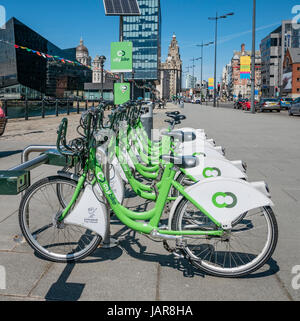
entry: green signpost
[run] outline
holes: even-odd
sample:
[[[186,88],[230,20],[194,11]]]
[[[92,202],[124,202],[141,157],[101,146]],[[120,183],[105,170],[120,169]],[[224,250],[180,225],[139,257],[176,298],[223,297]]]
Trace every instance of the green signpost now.
[[[114,86],[114,104],[117,105],[123,104],[129,101],[130,99],[130,83],[115,83]]]
[[[133,45],[132,42],[114,42],[112,43],[111,44],[111,72],[116,73],[132,72],[133,67],[132,60]]]

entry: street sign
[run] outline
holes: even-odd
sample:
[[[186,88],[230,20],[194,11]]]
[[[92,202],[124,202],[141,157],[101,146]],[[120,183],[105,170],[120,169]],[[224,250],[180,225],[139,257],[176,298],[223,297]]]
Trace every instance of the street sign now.
[[[111,72],[115,73],[132,72],[133,68],[132,55],[133,50],[133,46],[132,42],[115,42],[111,43]]]
[[[114,86],[114,104],[116,105],[120,105],[125,103],[129,101],[130,99],[130,83],[115,83]]]
[[[126,16],[135,15],[133,16],[141,15],[140,9],[137,0],[103,0],[106,15],[115,16]]]

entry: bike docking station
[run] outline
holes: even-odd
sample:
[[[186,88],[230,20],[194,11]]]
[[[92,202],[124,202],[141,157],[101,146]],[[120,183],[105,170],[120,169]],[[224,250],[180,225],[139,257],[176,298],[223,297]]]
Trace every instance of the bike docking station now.
[[[0,195],[16,196],[20,194],[23,196],[26,191],[31,185],[31,171],[40,166],[47,165],[59,167],[64,169],[67,168],[74,168],[75,177],[78,173],[78,167],[79,161],[76,157],[63,155],[58,150],[56,145],[30,145],[24,149],[21,155],[21,164],[7,170],[0,170]],[[119,244],[118,240],[111,237],[110,226],[110,220],[109,205],[106,204],[108,211],[107,216],[108,232],[100,248],[107,249],[117,247]],[[103,161],[103,167],[105,175],[109,180],[110,174],[110,167],[106,150],[103,148],[99,148],[98,151]],[[16,242],[21,243],[25,242],[23,235],[16,235],[13,237]],[[39,153],[41,154],[29,161],[29,157],[33,153]],[[63,173],[63,171],[58,171],[59,175]]]
[[[55,145],[30,145],[24,149],[21,155],[21,164],[7,170],[0,170],[0,195],[16,196],[20,194],[23,196],[25,191],[31,186],[31,171],[36,168],[43,165],[49,165],[61,167],[68,167],[73,166],[76,170],[76,159],[69,157],[60,154]],[[24,241],[24,237],[20,235],[15,235],[14,240],[21,243]],[[40,155],[30,160],[29,161],[29,156],[33,153],[40,153]]]
[[[144,113],[141,117],[141,121],[144,127],[149,139],[151,140],[153,127],[153,108],[155,103],[153,103],[146,107],[144,107]]]

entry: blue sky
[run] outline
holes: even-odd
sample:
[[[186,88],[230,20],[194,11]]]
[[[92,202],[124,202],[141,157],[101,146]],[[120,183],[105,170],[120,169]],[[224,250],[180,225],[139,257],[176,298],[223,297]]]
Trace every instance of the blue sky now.
[[[176,34],[180,47],[185,70],[188,65],[192,65],[191,58],[200,56],[200,50],[195,45],[203,41],[208,42],[214,40],[214,22],[208,20],[208,16],[214,16],[217,11],[220,15],[231,12],[235,12],[234,16],[220,21],[219,29],[218,66],[218,76],[222,71],[222,67],[230,61],[234,50],[239,50],[242,42],[246,43],[246,49],[251,49],[252,7],[252,0],[161,0],[163,24],[162,29],[162,60],[166,58],[169,43],[174,32]],[[49,1],[29,0],[0,0],[0,4],[6,8],[7,19],[13,16],[26,24],[52,42],[62,48],[76,47],[82,35],[92,57],[98,54],[110,55],[110,41],[118,41],[118,29],[119,23],[117,17],[105,17],[102,0],[53,0]],[[259,46],[260,40],[279,25],[281,20],[292,19],[292,8],[300,2],[295,0],[257,0],[257,46]],[[205,48],[204,61],[204,78],[213,77],[214,47]],[[200,61],[196,62],[195,75],[200,76]]]

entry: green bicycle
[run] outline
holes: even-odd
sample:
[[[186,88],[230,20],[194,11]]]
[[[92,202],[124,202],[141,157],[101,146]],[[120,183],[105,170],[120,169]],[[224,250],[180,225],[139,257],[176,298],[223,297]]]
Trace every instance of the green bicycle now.
[[[30,187],[22,199],[19,211],[19,220],[21,229],[29,245],[43,258],[57,262],[75,262],[87,257],[102,243],[108,232],[108,207],[112,210],[120,221],[133,230],[159,240],[172,240],[176,242],[176,250],[181,251],[186,259],[203,272],[220,277],[239,277],[252,273],[262,267],[272,255],[276,247],[278,236],[278,229],[275,217],[271,208],[273,204],[270,199],[247,182],[241,180],[218,178],[208,179],[186,188],[174,179],[178,169],[176,164],[180,162],[180,167],[187,169],[196,166],[197,159],[193,157],[179,157],[168,155],[161,156],[164,165],[160,164],[161,178],[154,188],[157,194],[154,209],[140,213],[132,211],[121,205],[109,184],[103,169],[105,163],[102,154],[110,140],[105,130],[99,130],[98,114],[91,110],[85,116],[84,135],[81,139],[80,148],[70,147],[60,150],[64,154],[79,158],[81,162],[82,172],[76,179],[72,173],[45,178]],[[171,188],[177,189],[179,195],[170,212],[168,226],[161,226],[160,222],[166,206]],[[68,122],[64,121],[59,132],[59,141],[64,141]],[[239,218],[246,213],[242,220]]]

